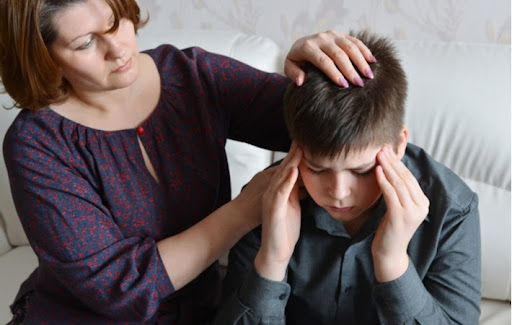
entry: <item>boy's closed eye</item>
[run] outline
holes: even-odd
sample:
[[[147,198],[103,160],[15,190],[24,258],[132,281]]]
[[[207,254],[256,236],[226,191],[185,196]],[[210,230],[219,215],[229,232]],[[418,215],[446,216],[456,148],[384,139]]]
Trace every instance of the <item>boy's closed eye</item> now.
[[[374,173],[376,166],[375,164],[374,166],[369,169],[365,171],[361,171],[353,170],[352,172],[355,176],[360,177],[365,177],[369,176]]]

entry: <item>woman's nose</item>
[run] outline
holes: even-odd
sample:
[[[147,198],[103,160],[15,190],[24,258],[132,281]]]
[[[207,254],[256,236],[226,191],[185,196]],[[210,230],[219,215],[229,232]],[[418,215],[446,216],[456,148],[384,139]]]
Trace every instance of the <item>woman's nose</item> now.
[[[123,58],[125,54],[125,50],[120,46],[119,42],[116,37],[116,36],[115,32],[114,34],[107,34],[104,36],[104,40],[106,45],[106,58],[109,60],[115,60],[121,58]]]

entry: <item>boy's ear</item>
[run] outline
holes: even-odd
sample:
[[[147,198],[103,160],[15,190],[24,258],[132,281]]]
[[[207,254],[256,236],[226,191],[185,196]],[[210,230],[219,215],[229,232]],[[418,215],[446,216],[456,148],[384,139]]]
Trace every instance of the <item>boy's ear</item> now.
[[[406,125],[404,124],[400,132],[397,145],[397,155],[400,159],[405,155],[405,151],[407,146],[408,140],[408,129]]]

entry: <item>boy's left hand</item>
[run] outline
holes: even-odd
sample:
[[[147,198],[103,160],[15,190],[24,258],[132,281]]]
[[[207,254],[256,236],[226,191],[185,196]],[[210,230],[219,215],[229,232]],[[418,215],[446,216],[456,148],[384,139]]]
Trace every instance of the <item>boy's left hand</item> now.
[[[372,246],[372,253],[376,278],[378,282],[386,282],[394,280],[404,274],[408,267],[409,259],[407,248],[412,237],[428,213],[429,209],[429,201],[420,187],[416,179],[390,147],[385,147],[377,156],[379,164],[376,168],[376,177],[387,206],[387,211],[377,230]]]

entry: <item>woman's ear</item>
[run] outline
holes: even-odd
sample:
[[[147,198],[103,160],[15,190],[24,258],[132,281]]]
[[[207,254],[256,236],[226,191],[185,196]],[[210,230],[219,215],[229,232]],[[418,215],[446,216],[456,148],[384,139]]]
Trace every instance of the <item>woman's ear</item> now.
[[[398,142],[396,147],[396,151],[397,155],[400,159],[404,156],[408,141],[408,129],[406,125],[404,124],[401,130],[398,138]]]

